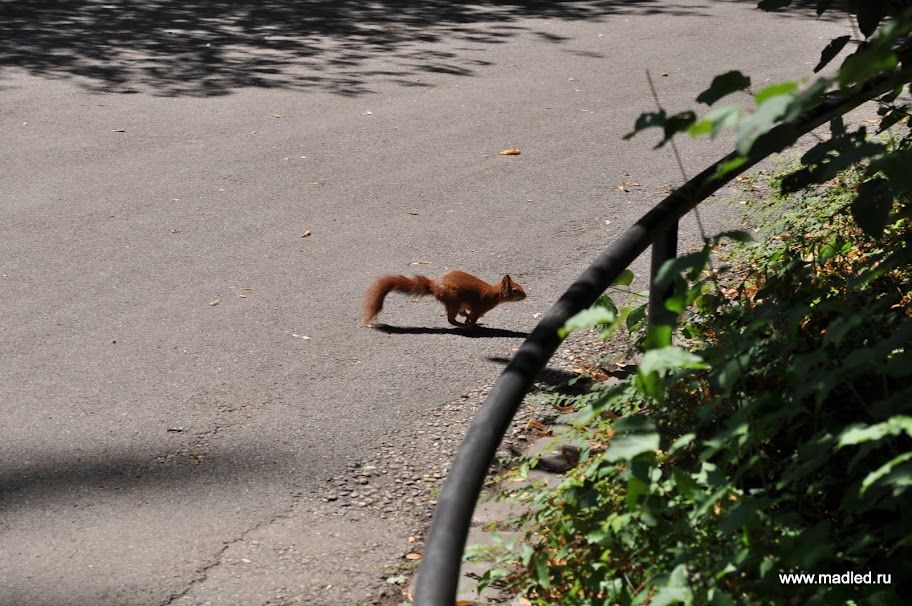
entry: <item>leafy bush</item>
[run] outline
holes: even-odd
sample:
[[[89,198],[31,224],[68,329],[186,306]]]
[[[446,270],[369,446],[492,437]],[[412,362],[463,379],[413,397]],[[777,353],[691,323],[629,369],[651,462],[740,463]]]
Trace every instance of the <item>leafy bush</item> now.
[[[598,393],[585,408],[593,422],[581,429],[593,447],[557,490],[537,493],[535,511],[528,516],[536,531],[514,565],[524,571],[507,578],[510,586],[537,604],[764,604],[903,603],[912,574],[912,521],[908,508],[912,478],[912,235],[909,198],[899,197],[881,238],[870,237],[850,217],[851,202],[866,172],[861,168],[839,174],[825,189],[773,200],[764,209],[778,215],[758,245],[737,244],[733,252],[736,270],[725,279],[706,270],[712,245],[669,264],[664,278],[678,283],[671,307],[694,302],[681,327],[691,338],[688,349],[674,345],[646,351],[632,380]],[[791,585],[780,582],[780,573],[845,573],[891,574],[892,584],[848,585]],[[612,306],[594,322],[619,321],[625,315]],[[604,411],[637,409],[614,423]]]
[[[862,40],[839,36],[824,49],[816,73],[850,47],[836,73],[803,86],[799,81],[772,85],[754,93],[755,108],[748,110],[732,105],[714,107],[700,120],[694,111],[669,116],[662,110],[641,116],[631,134],[654,126],[664,130],[660,147],[681,132],[714,137],[725,128],[734,128],[737,149],[717,170],[718,180],[795,142],[794,122],[803,111],[841,103],[831,122],[831,136],[805,152],[798,166],[774,176],[775,196],[756,210],[763,213],[762,244],[750,245],[744,232],[727,233],[666,264],[655,280],[672,293],[642,339],[644,354],[631,380],[584,396],[579,430],[591,446],[558,489],[532,491],[534,507],[524,520],[532,529],[518,555],[504,556],[505,567],[487,574],[535,604],[904,604],[912,591],[912,321],[912,152],[908,98],[901,94],[912,77],[912,2],[888,0],[832,2],[819,0],[818,14],[838,5],[854,15]],[[638,324],[644,310],[619,309],[608,298],[566,323],[565,330],[594,325],[606,337],[621,323]],[[847,99],[856,105],[877,98],[884,137],[872,138],[864,127],[849,131],[840,119]],[[718,76],[697,101],[711,106],[734,91],[750,89],[750,78],[736,71]],[[832,580],[790,585],[782,576],[789,573],[840,574],[873,574],[861,583]],[[714,253],[726,238],[736,241],[724,254],[734,267],[726,272],[712,268]],[[764,0],[759,7],[770,10],[788,7],[790,0]]]

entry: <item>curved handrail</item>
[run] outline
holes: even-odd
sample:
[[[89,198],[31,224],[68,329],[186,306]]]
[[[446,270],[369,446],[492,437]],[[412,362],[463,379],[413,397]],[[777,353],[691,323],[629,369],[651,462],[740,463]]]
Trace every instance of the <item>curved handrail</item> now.
[[[866,102],[912,80],[912,69],[903,69],[874,77],[850,97],[829,98],[791,121],[777,125],[755,142],[744,163],[721,178],[716,177],[718,168],[739,156],[734,151],[694,177],[644,215],[590,265],[560,298],[524,342],[498,379],[473,420],[458,451],[437,503],[418,575],[415,594],[415,606],[453,606],[457,592],[460,566],[472,515],[488,469],[520,403],[536,377],[561,343],[558,331],[570,317],[589,307],[634,260],[683,216],[735,177],[767,157],[790,146],[801,136]]]

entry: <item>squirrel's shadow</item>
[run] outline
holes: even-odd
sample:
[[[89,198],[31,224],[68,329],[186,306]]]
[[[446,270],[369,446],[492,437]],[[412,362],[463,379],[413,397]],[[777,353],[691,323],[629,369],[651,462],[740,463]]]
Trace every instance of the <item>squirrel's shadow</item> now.
[[[480,325],[476,325],[470,328],[457,328],[402,326],[394,326],[383,324],[375,324],[373,328],[387,334],[448,334],[471,338],[486,338],[527,337],[528,333],[505,329],[491,328]]]

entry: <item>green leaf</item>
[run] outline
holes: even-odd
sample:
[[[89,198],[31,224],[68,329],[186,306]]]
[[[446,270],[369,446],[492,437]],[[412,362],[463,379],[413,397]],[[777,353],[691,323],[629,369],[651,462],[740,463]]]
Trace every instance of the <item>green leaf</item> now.
[[[675,467],[672,470],[672,474],[677,491],[681,494],[684,499],[689,502],[693,502],[695,494],[700,491],[700,486],[691,475]]]
[[[736,142],[738,151],[743,155],[747,155],[756,139],[769,131],[779,118],[783,116],[795,99],[794,95],[788,94],[781,94],[776,96],[765,98],[755,111],[742,119],[736,128]]]
[[[694,603],[692,591],[687,585],[687,567],[681,563],[672,572],[669,578],[657,578],[654,584],[657,589],[655,593],[649,601],[650,606],[668,606],[681,603],[686,604],[690,604]]]
[[[798,83],[793,81],[787,81],[766,86],[754,95],[755,101],[759,107],[768,100],[777,97],[794,93],[798,88]]]
[[[705,361],[699,356],[688,351],[680,346],[673,345],[659,349],[654,349],[646,352],[637,368],[637,372],[666,374],[670,371],[681,369],[704,369],[709,367]]]
[[[889,474],[902,464],[912,459],[912,452],[906,452],[896,457],[873,472],[867,475],[862,483],[860,491],[862,495],[876,482]],[[899,477],[893,478],[894,482],[887,482],[893,484],[898,484],[901,486],[907,486],[912,482],[910,473],[912,466],[905,466],[901,469],[905,472]]]
[[[646,417],[642,415],[636,415],[619,419],[615,425],[616,434],[603,455],[605,461],[629,460],[643,453],[653,453],[659,449],[660,441],[659,435],[655,430],[655,425]]]
[[[696,435],[693,433],[687,433],[677,438],[673,443],[668,449],[668,454],[670,455],[675,453],[691,444],[696,438]]]
[[[655,431],[655,423],[647,416],[640,414],[633,414],[621,418],[616,421],[614,425],[615,431],[619,433],[649,433]]]
[[[880,238],[889,220],[889,214],[892,209],[895,195],[890,186],[889,182],[884,179],[877,178],[866,181],[859,187],[857,195],[851,206],[851,211],[855,220],[865,233],[875,238]]]
[[[868,78],[893,69],[898,65],[898,56],[888,48],[876,46],[859,50],[847,57],[843,62],[839,70],[838,80],[841,88],[845,88],[862,82]]]
[[[621,274],[612,284],[612,286],[629,286],[635,278],[635,275],[633,271],[629,269],[625,269]]]
[[[854,445],[862,443],[881,439],[887,436],[896,435],[904,433],[912,437],[912,416],[897,415],[884,422],[868,426],[863,426],[855,425],[843,431],[839,438],[837,445],[837,449],[849,445]]]
[[[648,305],[645,303],[631,310],[626,319],[626,325],[629,330],[634,330],[645,318]]]
[[[721,369],[717,366],[715,370],[717,371],[715,378],[721,391],[726,394],[730,394],[742,377],[744,369],[749,368],[751,359],[749,354],[745,353],[725,362]]]
[[[592,308],[603,308],[615,316],[619,314],[618,308],[612,299],[606,294],[601,294],[597,299]]]
[[[822,52],[820,61],[813,70],[814,74],[818,72],[822,69],[844,48],[851,38],[849,35],[845,35],[833,39]]]
[[[743,500],[725,513],[719,521],[719,529],[723,532],[733,532],[746,526],[751,527],[755,525],[757,521],[757,507],[755,503],[747,500]]]
[[[819,78],[809,86],[806,87],[797,94],[796,99],[796,111],[804,111],[818,104],[821,99],[829,88],[836,82],[835,78],[830,77],[826,78]]]
[[[710,247],[705,247],[699,251],[676,257],[665,262],[661,267],[654,280],[654,285],[657,289],[662,290],[666,289],[679,276],[686,270],[691,270],[687,273],[691,277],[697,276],[705,267],[709,259],[709,255],[711,251]]]
[[[598,306],[580,312],[568,319],[558,332],[562,339],[572,331],[611,323],[617,319],[617,314],[604,307]]]
[[[536,562],[537,581],[541,587],[546,589],[550,587],[551,581],[551,576],[547,561],[544,557],[539,557]]]
[[[714,180],[720,179],[744,165],[747,160],[745,156],[741,155],[730,159],[720,164],[710,179]]]
[[[650,323],[647,329],[647,334],[644,345],[647,350],[658,349],[671,345],[673,332],[673,323],[662,323],[657,322]]]
[[[625,500],[628,508],[632,510],[636,509],[638,505],[640,497],[649,493],[649,486],[643,481],[635,477],[631,477],[628,482],[627,487],[627,492]]]
[[[723,97],[735,92],[746,89],[750,86],[751,82],[750,78],[739,71],[734,70],[714,77],[709,88],[702,92],[696,99],[696,101],[710,106]]]
[[[487,587],[496,586],[499,581],[510,576],[512,572],[503,568],[491,568],[484,573],[478,581],[478,591],[484,591]]]
[[[707,113],[702,120],[694,124],[689,128],[688,133],[693,137],[697,137],[708,133],[712,140],[725,128],[735,125],[742,111],[740,106],[734,104],[722,106],[715,108]]]

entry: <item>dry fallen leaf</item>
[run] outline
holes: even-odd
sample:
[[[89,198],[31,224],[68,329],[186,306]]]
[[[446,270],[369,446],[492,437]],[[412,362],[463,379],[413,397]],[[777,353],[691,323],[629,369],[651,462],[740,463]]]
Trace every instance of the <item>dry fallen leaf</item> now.
[[[623,181],[618,185],[618,189],[622,190],[623,191],[629,191],[628,189],[628,185],[627,181]]]
[[[112,132],[125,133],[126,131],[126,129],[112,129]]]
[[[663,77],[667,77],[669,76],[668,72],[663,72],[659,75]]]
[[[189,458],[195,463],[193,464],[199,465],[203,463],[204,462],[203,458],[198,455],[194,453],[189,453]]]
[[[528,421],[525,427],[526,430],[532,429],[536,430],[536,437],[544,437],[552,435],[552,431],[550,427],[547,427],[541,423],[533,419],[533,420]]]
[[[283,117],[283,115],[281,114],[273,114],[276,119],[279,119]]]
[[[512,148],[511,149],[507,149],[500,152],[499,151],[499,155],[520,155],[521,153],[522,152],[518,149]]]
[[[366,111],[362,113],[362,115],[367,116],[372,115],[372,112],[370,111]]]
[[[219,304],[220,303],[220,299],[217,299],[212,301],[208,304],[211,306],[215,306]]]
[[[568,81],[576,81],[576,78],[575,77],[572,77],[568,78]]]
[[[238,289],[242,291],[252,291],[256,289],[252,287],[242,287]]]
[[[410,266],[414,266],[426,264],[428,264],[431,262],[424,260],[417,260],[409,263]]]
[[[421,559],[422,555],[420,553],[416,552],[412,552],[405,555],[405,559],[410,560],[417,560]]]
[[[310,340],[312,338],[311,337],[304,335],[299,335],[295,333],[291,333],[293,337],[294,337],[306,340]]]
[[[872,124],[879,124],[881,121],[881,119],[865,119],[865,122]]]
[[[312,233],[311,230],[306,230],[301,236],[301,238],[305,238],[311,236]]]

